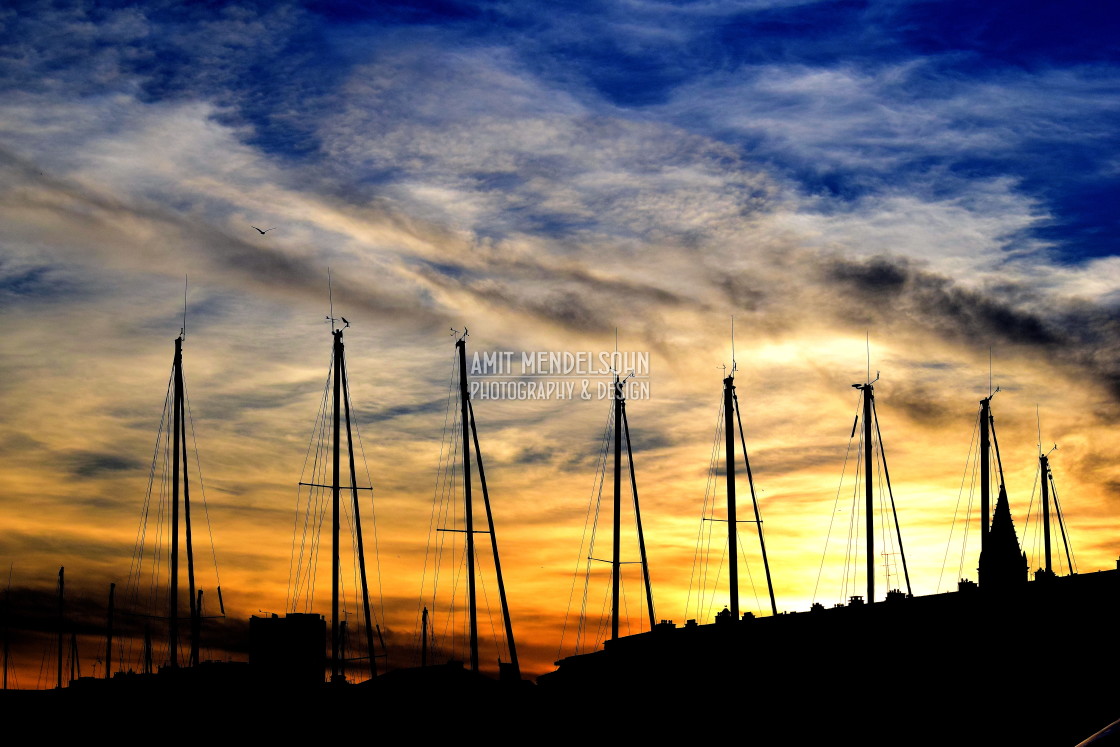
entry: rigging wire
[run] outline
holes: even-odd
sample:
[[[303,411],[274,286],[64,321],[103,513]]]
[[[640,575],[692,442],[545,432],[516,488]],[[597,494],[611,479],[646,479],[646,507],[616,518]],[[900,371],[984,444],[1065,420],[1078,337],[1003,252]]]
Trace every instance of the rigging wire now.
[[[157,434],[142,511],[128,576],[128,584],[132,583],[133,573],[137,576],[135,593],[138,593],[139,581],[142,562],[146,544],[146,534],[152,491],[159,462],[160,450],[169,411],[174,372],[173,366],[171,375],[169,375],[163,410]]]
[[[463,580],[472,574],[482,589],[482,611],[477,608],[478,600],[475,596],[475,616],[481,611],[488,616],[499,663],[504,651],[511,660],[513,647],[504,635],[499,638],[483,570],[483,553],[475,553],[473,568],[468,565],[466,543],[474,538],[467,537],[461,548],[456,535],[466,532],[459,528],[469,516],[460,513],[461,505],[455,498],[466,486],[467,468],[458,457],[460,448],[469,449],[469,437],[465,430],[473,425],[473,414],[462,416],[464,408],[470,412],[469,401],[463,402],[462,383],[458,378],[458,349],[452,360],[439,461],[433,495],[421,591],[421,603],[417,609],[415,640],[420,641],[424,600],[428,600],[430,630],[440,629],[440,637],[451,642],[441,647],[454,653],[460,639],[461,629],[467,628],[465,616],[471,612],[468,597],[470,589]],[[444,609],[438,605],[442,587],[449,586],[444,579],[449,565],[451,569],[450,589],[443,593],[449,601]],[[474,453],[476,461],[480,459],[476,441]],[[489,530],[476,530],[475,534],[489,534]],[[480,467],[479,480],[485,479]],[[462,458],[471,459],[468,452]]]
[[[1028,533],[1033,532],[1031,547],[1031,564],[1041,568],[1041,555],[1039,535],[1044,529],[1044,524],[1049,521],[1049,516],[1043,516],[1040,521],[1037,517],[1032,525],[1031,519],[1033,512],[1035,498],[1037,493],[1041,502],[1041,495],[1039,478],[1041,474],[1041,463],[1035,467],[1035,474],[1032,481],[1032,489],[1028,509],[1024,523],[1024,543],[1028,538]],[[1043,474],[1041,479],[1047,479]],[[1042,509],[1040,505],[1040,514]]]
[[[196,465],[196,477],[199,487],[204,510],[204,515],[211,544],[212,558],[217,587],[221,585],[213,533],[208,511],[208,506],[202,472],[195,428],[186,385],[184,380],[183,395],[190,427]]]
[[[717,472],[721,451],[719,446],[723,443],[727,424],[724,419],[724,411],[721,406],[717,419],[715,450],[710,474],[711,496],[709,503],[708,521],[706,526],[707,534],[704,546],[704,558],[701,570],[701,603],[697,611],[698,619],[705,620],[710,616],[720,582],[724,562],[728,548],[722,537],[720,539],[722,550],[720,560],[713,583],[708,584],[708,579],[711,572],[712,538],[716,522],[715,518],[717,502],[718,488]]]
[[[370,490],[370,506],[374,543],[375,568],[377,572],[378,594],[379,604],[378,608],[382,613],[385,610],[380,561],[378,526],[376,515],[376,505],[374,499],[374,491]],[[368,462],[364,449],[364,444],[361,437],[360,430],[355,423],[354,432],[357,438],[360,453],[366,476],[366,482],[370,487],[374,485],[369,469]],[[349,397],[349,391],[347,391],[350,409],[354,413],[353,401]],[[374,618],[377,621],[377,613],[373,612]]]
[[[583,633],[590,571],[590,561],[588,557],[593,554],[590,548],[585,558],[584,551],[588,544],[589,528],[591,536],[591,546],[593,546],[598,513],[598,502],[601,498],[603,483],[605,479],[604,465],[608,448],[610,423],[613,419],[613,408],[611,408],[605,424],[596,463],[596,475],[588,501],[580,547],[573,573],[557,657],[562,659],[564,642],[568,627],[573,599],[581,565],[584,566],[584,585],[581,597],[581,607],[575,635],[575,654],[579,652]],[[594,505],[594,520],[592,509]]]
[[[1066,554],[1068,567],[1071,573],[1077,574],[1077,569],[1076,558],[1071,549],[1068,541],[1065,518],[1059,501],[1056,487],[1051,479],[1051,485],[1053,497]]]
[[[883,474],[880,463],[876,460],[874,464],[880,467],[875,476],[876,485],[878,489],[879,507],[880,546],[883,548],[882,552],[887,591],[891,591],[891,558],[895,555],[894,547],[893,534],[889,532],[888,521],[883,519],[887,513]],[[876,444],[875,452],[876,456],[882,457],[881,442]]]
[[[849,512],[849,527],[847,544],[845,549],[844,574],[842,581],[841,600],[847,599],[849,595],[849,581],[851,582],[853,593],[856,584],[858,569],[858,555],[860,522],[858,521],[860,508],[859,493],[861,482],[861,477],[865,478],[862,461],[857,458],[851,508]],[[857,454],[862,452],[864,448],[863,439],[863,432],[861,429],[857,450]]]
[[[438,533],[440,527],[458,527],[458,504],[453,499],[456,492],[456,481],[461,471],[455,467],[454,456],[458,453],[460,429],[453,426],[460,421],[456,417],[452,422],[450,446],[443,474],[443,491],[439,497],[440,501],[436,527]],[[434,553],[433,584],[431,598],[431,616],[435,616],[438,609],[438,601],[440,578],[444,555],[456,557],[457,532],[439,532]],[[443,628],[446,634],[448,624],[462,611],[457,598],[459,591],[459,580],[461,576],[461,565],[465,563],[465,553],[460,565],[453,570],[448,615]],[[450,401],[458,404],[458,387],[453,387],[453,391],[449,396]],[[458,630],[457,625],[452,627],[450,650],[455,652],[455,641],[454,632]],[[450,552],[447,547],[449,533],[450,535]],[[453,414],[460,412],[457,406]]]
[[[747,572],[755,602],[755,608],[761,616],[763,607],[758,595],[757,585],[755,583],[744,544],[741,533],[737,533],[736,537],[739,547],[739,551],[743,559],[743,564]]]
[[[839,500],[842,489],[844,477],[851,453],[852,443],[854,439],[855,429],[855,423],[853,423],[853,431],[848,443],[845,455],[840,481],[838,486],[833,509],[830,518],[829,528],[826,537],[825,546],[815,585],[812,600],[816,604],[821,579],[828,551],[832,531],[836,515],[839,511]],[[856,412],[856,417],[858,420],[860,409],[860,403],[857,401]]]
[[[333,366],[333,349],[332,358],[328,367],[320,403],[309,439],[299,483],[311,483],[307,485],[297,485],[297,500],[293,528],[293,553],[289,571],[288,609],[296,611],[303,588],[308,584],[308,576],[313,576],[317,563],[311,558],[317,554],[316,539],[319,531],[310,532],[312,517],[320,513],[321,489],[315,486],[324,482],[319,472],[324,445],[326,422],[326,412]],[[296,538],[299,533],[300,508],[303,504],[303,531],[299,543],[298,559],[295,550]],[[305,598],[305,611],[309,611],[314,592],[312,583],[309,592]],[[307,487],[307,501],[304,505],[302,487]],[[311,470],[310,478],[307,474],[309,462]],[[307,570],[303,570],[306,558]],[[307,544],[310,534],[311,544]]]
[[[727,543],[723,542],[722,547],[719,564],[717,567],[715,578],[712,585],[712,592],[708,597],[707,605],[702,614],[698,615],[699,619],[708,619],[712,614],[712,608],[716,605],[715,589],[718,588],[727,554]]]
[[[504,637],[500,639],[497,633],[492,609],[490,605],[485,583],[485,574],[482,573],[482,568],[481,557],[484,553],[476,553],[475,558],[475,564],[479,585],[482,589],[483,603],[492,633],[492,639],[498,660],[501,659],[502,651],[500,644],[500,640],[504,640]],[[507,643],[507,652],[508,650],[508,641]]]
[[[344,359],[336,361],[336,348],[333,346],[312,428],[309,435],[297,488],[292,530],[292,551],[289,562],[286,609],[311,613],[314,605],[328,511],[333,505],[333,422],[332,381],[336,373],[344,377]],[[362,571],[357,556],[359,526],[352,496],[359,487],[355,483],[358,474],[355,463],[353,473],[348,475],[350,484],[344,484],[340,473],[339,496],[340,522],[344,517],[350,537],[350,552],[349,581],[345,569],[340,568],[338,580],[340,615],[365,620],[365,612],[359,609],[358,589],[362,588],[357,578]],[[372,629],[384,607],[377,538],[376,513],[371,491],[371,514],[374,524],[374,550],[377,573],[379,606],[372,604],[367,622]],[[356,462],[359,457],[368,483],[373,486],[360,430],[350,417],[346,435],[356,434],[357,454],[352,454],[351,461]],[[354,650],[355,656],[344,657],[351,662],[376,655],[364,637],[358,636],[359,643],[343,645]],[[346,403],[349,412],[354,412],[353,399],[347,386]],[[356,444],[348,442],[351,452]],[[340,558],[344,552],[338,547]]]
[[[587,600],[590,584],[591,566],[595,553],[595,545],[597,538],[598,520],[601,510],[603,489],[605,485],[607,454],[609,450],[609,439],[613,422],[613,407],[609,413],[604,435],[603,447],[600,456],[600,462],[597,467],[598,489],[594,494],[594,511],[591,518],[591,530],[587,548],[587,557],[585,562],[584,589],[581,602],[580,621],[577,638],[577,652],[587,630],[586,618],[587,614]],[[605,598],[600,608],[600,627],[603,623],[606,603]],[[594,645],[597,649],[603,638],[601,630],[597,633]],[[607,590],[608,594],[612,586],[608,584]]]
[[[704,543],[704,531],[706,523],[710,524],[709,509],[714,516],[715,487],[714,483],[722,431],[724,409],[721,402],[717,416],[710,456],[701,514],[694,551],[688,591],[686,598],[685,618],[687,619],[693,591],[697,586],[697,616],[703,619],[700,613],[703,606],[707,567],[707,555],[704,550],[708,545]],[[700,578],[698,583],[696,578],[698,564],[700,568]],[[710,545],[710,526],[708,541]]]
[[[969,465],[973,459],[973,453],[979,428],[979,415],[974,421],[974,425],[970,439],[969,449],[966,455],[966,461],[962,475],[961,483],[950,529],[950,535],[946,543],[945,551],[936,589],[939,594],[946,566],[949,550],[952,544],[952,536],[955,528],[965,482],[969,474]],[[967,517],[971,510],[972,487],[970,487],[968,510],[966,514],[966,523],[964,533],[967,539]],[[972,473],[975,481],[975,466]],[[961,570],[963,570],[963,552],[962,561]]]
[[[292,554],[290,558],[288,582],[286,597],[286,609],[295,609],[296,603],[296,594],[295,589],[298,585],[298,575],[302,567],[303,545],[301,544],[298,564],[295,549],[295,540],[299,531],[300,507],[302,503],[302,486],[297,484],[296,489],[296,505],[293,514],[293,537]],[[311,458],[313,447],[317,444],[316,436],[318,432],[322,410],[330,377],[329,367],[319,407],[313,426],[309,435],[300,477],[300,483],[305,481],[308,463]],[[310,493],[313,488],[309,488],[308,492],[310,501]],[[312,479],[308,482],[317,482]]]
[[[962,537],[962,548],[958,568],[958,578],[963,578],[963,567],[968,548],[968,544],[971,533],[969,528],[973,519],[974,509],[974,502],[977,491],[977,483],[980,479],[978,466],[974,463],[972,478],[969,485],[969,489],[966,518],[964,525]],[[981,518],[977,515],[976,522],[981,523]]]
[[[434,486],[425,553],[425,561],[422,573],[421,590],[417,604],[413,630],[421,631],[422,609],[424,605],[428,571],[434,553],[433,544],[434,536],[437,532],[440,511],[442,504],[440,488],[446,478],[446,471],[450,469],[450,463],[453,456],[453,446],[449,445],[448,428],[454,425],[450,422],[453,390],[455,385],[457,363],[453,357],[449,379],[447,401],[445,408],[444,423],[440,443],[440,452],[437,464],[437,472]],[[430,630],[429,634],[435,643],[434,632]],[[432,609],[431,614],[432,618],[436,610]],[[449,446],[445,453],[445,445]]]

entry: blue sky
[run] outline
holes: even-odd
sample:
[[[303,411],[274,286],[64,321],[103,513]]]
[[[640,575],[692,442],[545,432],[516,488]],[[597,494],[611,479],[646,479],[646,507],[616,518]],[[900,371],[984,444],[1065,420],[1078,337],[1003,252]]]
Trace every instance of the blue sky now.
[[[134,503],[124,486],[138,481],[169,356],[164,348],[180,327],[183,276],[190,275],[188,349],[201,427],[211,432],[215,499],[253,548],[251,587],[268,589],[266,548],[286,529],[286,487],[321,382],[327,265],[332,268],[334,300],[350,320],[357,400],[364,385],[370,406],[358,418],[392,437],[379,451],[387,512],[404,511],[417,476],[434,469],[426,435],[439,427],[449,328],[469,324],[477,350],[610,350],[617,328],[624,348],[652,352],[657,407],[630,416],[652,428],[646,458],[664,458],[650,500],[666,512],[664,538],[698,512],[671,495],[703,460],[721,365],[729,362],[728,317],[734,315],[760,475],[799,529],[773,543],[777,561],[801,568],[813,486],[838,466],[838,439],[850,425],[848,386],[870,368],[885,370],[880,404],[899,430],[944,448],[943,475],[925,449],[903,447],[892,469],[917,492],[956,489],[971,409],[987,389],[989,352],[1007,396],[1005,429],[1025,444],[1021,480],[1028,481],[1037,439],[1036,402],[1062,448],[1071,480],[1092,506],[1082,519],[1096,558],[1116,557],[1110,537],[1120,513],[1111,427],[1120,413],[1120,58],[1120,10],[1108,3],[699,1],[673,2],[86,3],[10,2],[0,12],[0,391],[6,404],[0,430],[6,491],[0,514],[21,533],[21,555],[54,530],[25,507],[44,500],[65,516],[76,546],[91,517],[45,487],[51,465],[66,464],[109,534],[132,520]],[[600,415],[550,402],[525,410],[508,402],[485,414],[513,494],[545,480],[583,493]],[[514,538],[570,520],[558,499],[516,513]],[[519,552],[540,552],[539,567],[566,566],[576,548],[526,538]],[[930,497],[917,521],[934,547],[944,509]],[[278,228],[262,238],[249,225]],[[77,411],[61,411],[60,391]]]
[[[259,4],[20,4],[6,12],[3,84],[7,93],[77,102],[120,94],[144,105],[206,101],[215,120],[235,130],[237,139],[268,157],[323,178],[321,186],[357,202],[412,179],[466,178],[472,193],[500,190],[534,201],[524,152],[517,173],[480,162],[465,167],[425,152],[418,136],[413,154],[351,153],[363,138],[440,130],[451,120],[473,128],[476,149],[486,152],[494,119],[600,118],[701,138],[720,154],[657,154],[656,159],[706,160],[726,175],[745,159],[824,213],[851,212],[877,197],[903,192],[933,200],[957,199],[979,211],[992,185],[1030,208],[1034,217],[1014,238],[1043,245],[1061,262],[1116,252],[1117,144],[1117,13],[1101,3],[1033,4],[814,2],[583,3],[557,11],[546,4],[496,3]],[[518,204],[479,227],[498,235],[519,229],[560,237],[588,226],[588,219],[560,210]],[[372,89],[362,72],[389,76]],[[568,158],[570,177],[587,167]],[[550,174],[553,164],[542,154],[536,164]],[[650,164],[630,163],[620,166],[645,172]],[[580,133],[581,140],[611,133]]]

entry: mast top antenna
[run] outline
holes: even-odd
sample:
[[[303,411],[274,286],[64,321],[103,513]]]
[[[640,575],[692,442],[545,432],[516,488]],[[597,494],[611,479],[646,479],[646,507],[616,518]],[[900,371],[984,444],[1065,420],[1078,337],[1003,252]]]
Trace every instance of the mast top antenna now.
[[[328,280],[329,315],[325,319],[330,323],[332,334],[337,331],[337,323],[338,319],[334,317],[333,308],[333,290],[329,265],[327,268]],[[348,322],[346,326],[349,326]]]
[[[869,333],[868,329],[865,333],[865,343],[867,367],[867,373],[865,381],[869,386],[872,382],[870,378],[870,356]],[[878,371],[877,373],[876,380],[878,379]]]
[[[611,358],[611,365],[609,370],[618,377],[621,376],[621,356],[619,355],[618,338],[618,329],[617,325],[614,329],[614,353]]]
[[[1036,422],[1038,438],[1038,450],[1041,455],[1041,426],[1039,410],[1039,406],[1036,402]]]
[[[993,353],[993,349],[990,345],[989,350],[989,400],[994,393],[999,391],[999,387],[996,387],[995,391],[992,390],[992,384],[993,378],[992,373],[993,367],[992,363]]]
[[[181,339],[185,340],[186,334],[187,304],[188,276],[184,275],[184,290],[183,313],[183,322],[180,335]]]
[[[734,320],[733,314],[731,317],[731,339],[732,357],[731,376],[733,377],[737,369],[737,364],[735,352],[735,343]]]
[[[457,343],[462,341],[466,339],[469,335],[469,331],[467,327],[465,327],[461,333],[456,328],[450,328],[450,334],[454,336],[458,335]]]

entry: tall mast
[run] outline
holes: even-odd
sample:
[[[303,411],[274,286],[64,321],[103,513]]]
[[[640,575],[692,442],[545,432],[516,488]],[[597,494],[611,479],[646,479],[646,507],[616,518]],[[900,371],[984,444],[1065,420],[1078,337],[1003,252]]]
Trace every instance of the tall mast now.
[[[347,619],[344,618],[339,624],[340,630],[339,656],[341,664],[341,676],[344,681],[345,678],[345,666],[347,659],[346,647],[347,641]]]
[[[421,667],[427,667],[428,651],[428,608],[425,606],[422,613],[422,630],[421,653]]]
[[[62,689],[63,650],[64,628],[64,567],[60,567],[58,575],[57,626],[57,675],[56,688]]]
[[[1052,559],[1051,546],[1049,492],[1049,468],[1047,455],[1040,455],[1040,465],[1044,543],[1045,559],[1045,572],[1048,577],[1052,575]]]
[[[114,605],[115,583],[111,583],[109,593],[106,646],[105,667],[105,679],[111,679],[112,675],[112,651],[114,627]]]
[[[191,630],[191,640],[188,664],[197,664],[199,646],[197,613],[195,599],[195,581],[191,516],[190,512],[187,433],[184,377],[182,367],[182,350],[184,332],[175,341],[173,415],[172,529],[171,533],[169,615],[169,646],[170,666],[178,667],[179,616],[178,611],[179,533],[179,502],[180,476],[182,476],[183,504],[187,561]]]
[[[730,610],[733,620],[739,620],[738,569],[735,469],[735,456],[733,419],[734,415],[734,369],[730,375],[724,379],[724,419],[726,452],[725,463],[727,503],[728,550],[730,577]]]
[[[340,525],[340,408],[341,386],[341,363],[343,351],[342,330],[334,330],[333,361],[333,409],[332,413],[333,437],[333,445],[332,466],[333,470],[332,493],[332,641],[331,682],[336,685],[344,681],[341,669],[340,651],[339,602],[340,558],[339,551]]]
[[[980,402],[980,447],[981,517],[980,521],[981,539],[981,556],[985,555],[988,545],[988,539],[990,523],[990,450],[991,446],[990,435],[990,407],[991,395]]]
[[[871,429],[873,393],[873,386],[868,382],[863,389],[864,399],[863,404],[865,459],[865,521],[866,545],[867,603],[871,605],[875,601],[874,580],[874,530],[873,481],[872,477],[873,467],[873,453]]]
[[[618,639],[619,627],[620,580],[621,506],[621,454],[622,420],[622,399],[620,377],[616,372],[614,387],[613,417],[614,427],[613,525],[612,564],[612,639]]]
[[[182,404],[183,390],[182,363],[182,335],[175,339],[175,352],[173,366],[174,389],[173,404],[173,439],[172,518],[170,568],[169,614],[169,663],[172,668],[178,667],[178,581],[179,511],[180,441],[182,433]]]
[[[178,407],[180,408],[182,456],[183,497],[188,579],[188,597],[190,604],[190,646],[189,665],[194,666],[198,664],[199,654],[199,612],[197,608],[190,504],[187,435],[187,419],[184,384],[181,389]],[[182,362],[180,357],[179,382],[183,382]]]
[[[468,608],[471,672],[477,672],[479,668],[478,655],[476,579],[472,493],[470,461],[469,416],[469,399],[465,347],[466,331],[456,343],[459,359],[461,419],[462,428],[464,497],[466,528],[466,539],[468,575]]]
[[[70,677],[69,681],[72,683],[80,677],[80,664],[78,647],[77,643],[76,632],[71,632],[70,659]]]
[[[9,578],[5,595],[4,616],[3,659],[3,690],[8,690],[8,677],[10,650],[9,636],[10,632],[10,599],[12,566],[10,566]]]
[[[198,589],[195,596],[194,613],[192,624],[192,665],[198,665],[199,661],[199,646],[203,608],[203,589]]]
[[[153,670],[152,640],[151,633],[151,626],[149,622],[145,627],[143,661],[143,670],[144,674],[152,674]]]

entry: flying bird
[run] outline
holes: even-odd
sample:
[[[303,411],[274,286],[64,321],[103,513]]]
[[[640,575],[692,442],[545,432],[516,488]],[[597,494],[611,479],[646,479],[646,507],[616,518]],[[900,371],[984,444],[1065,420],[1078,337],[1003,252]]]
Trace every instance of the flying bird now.
[[[261,235],[265,235],[268,231],[275,230],[276,227],[272,227],[267,229],[263,229],[263,230],[255,226],[251,225],[251,227],[258,231]]]
[[[347,327],[351,326],[350,325],[349,321],[344,317],[340,317]]]

